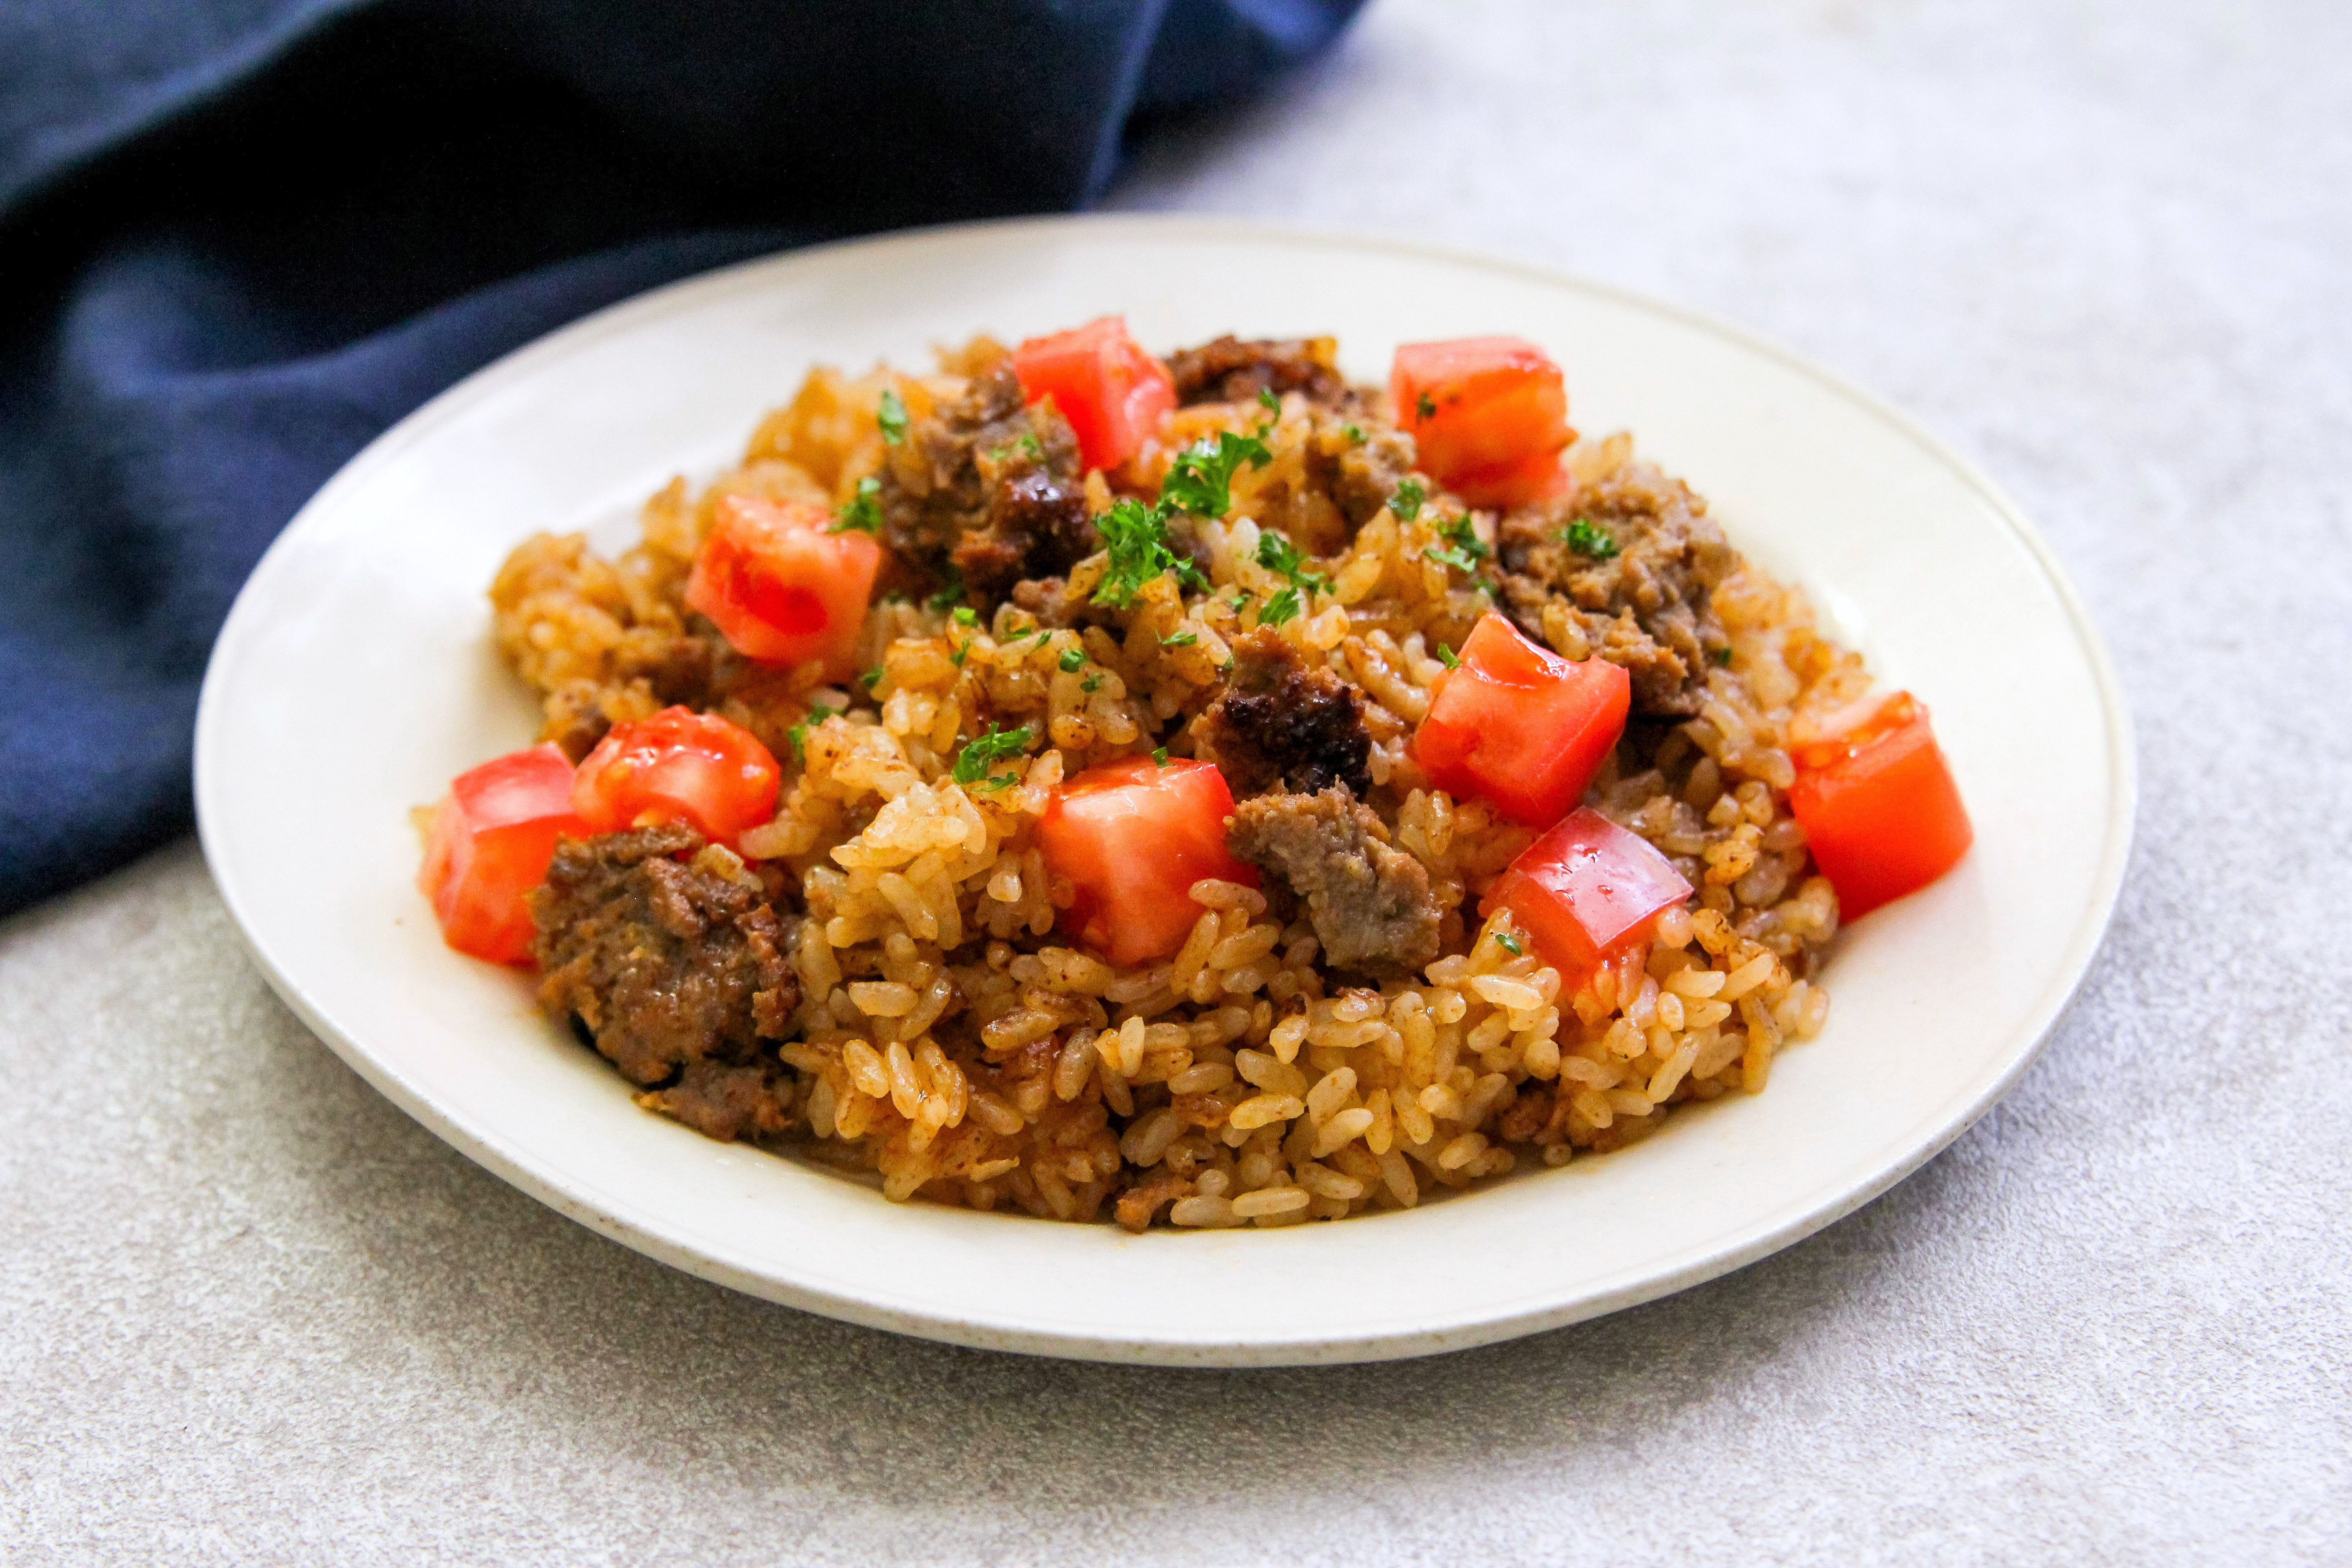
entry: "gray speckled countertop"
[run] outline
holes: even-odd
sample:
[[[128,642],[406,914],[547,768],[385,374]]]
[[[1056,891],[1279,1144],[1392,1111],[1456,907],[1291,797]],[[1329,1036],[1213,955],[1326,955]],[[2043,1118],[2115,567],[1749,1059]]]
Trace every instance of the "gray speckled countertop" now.
[[[686,1278],[593,1237],[468,1164],[375,1096],[281,1008],[247,961],[191,846],[0,929],[0,1561],[808,1563],[2336,1562],[2352,1560],[2352,972],[2339,941],[2352,827],[2352,9],[2323,0],[2219,6],[2181,0],[1378,0],[1346,47],[1274,100],[1151,145],[1113,205],[1221,210],[1402,232],[1531,258],[1665,295],[1758,328],[1890,396],[1980,462],[2042,522],[2110,641],[2137,714],[2144,772],[2138,847],[2109,944],[2072,1016],[2005,1103],[1899,1189],[1810,1241],[1711,1285],[1608,1320],[1447,1359],[1339,1370],[1210,1374],[1058,1363],[945,1349],[796,1314]]]

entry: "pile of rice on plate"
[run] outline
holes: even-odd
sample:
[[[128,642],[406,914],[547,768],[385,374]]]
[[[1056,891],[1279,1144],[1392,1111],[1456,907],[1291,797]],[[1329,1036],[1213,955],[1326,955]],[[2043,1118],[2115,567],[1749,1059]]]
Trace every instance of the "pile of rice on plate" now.
[[[1416,1205],[1436,1194],[1644,1139],[1681,1103],[1765,1089],[1777,1052],[1822,1028],[1830,998],[1814,978],[1841,912],[1790,805],[1799,742],[1846,723],[1871,684],[1859,658],[1822,636],[1804,596],[1745,563],[1688,488],[1637,458],[1630,437],[1557,435],[1542,462],[1450,485],[1415,455],[1443,410],[1344,382],[1330,340],[1213,343],[1149,363],[1146,392],[1084,412],[1079,433],[1013,352],[986,338],[940,354],[936,374],[816,372],[753,434],[740,463],[698,491],[678,479],[646,503],[641,542],[606,560],[577,535],[524,541],[491,586],[498,647],[543,704],[565,767],[672,707],[716,716],[757,739],[780,774],[773,808],[728,843],[654,811],[600,835],[569,826],[530,905],[545,1002],[641,1088],[639,1102],[717,1137],[748,1139],[878,1180],[886,1196],[1145,1227],[1276,1226]],[[1480,903],[1545,829],[1433,784],[1412,744],[1439,686],[1483,619],[1497,616],[1553,655],[1623,668],[1632,709],[1580,802],[1648,844],[1688,887],[1613,952],[1562,969],[1509,907]],[[1231,791],[1236,871],[1189,879],[1175,908],[1092,899],[1049,857],[1046,818],[1087,770],[1152,756]],[[751,659],[687,600],[698,556],[727,516],[834,519],[811,537],[872,540],[872,590],[824,658]],[[1164,503],[1171,467],[1212,492],[1208,515]],[[1171,931],[1156,952],[1121,953],[1129,914]]]

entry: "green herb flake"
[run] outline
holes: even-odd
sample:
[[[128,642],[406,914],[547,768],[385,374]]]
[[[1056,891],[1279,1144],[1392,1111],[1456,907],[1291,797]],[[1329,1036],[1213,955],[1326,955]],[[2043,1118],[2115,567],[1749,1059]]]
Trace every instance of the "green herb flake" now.
[[[1257,395],[1257,400],[1260,405],[1271,413],[1278,415],[1281,408],[1280,397],[1268,387],[1260,389]]]
[[[1082,685],[1081,690],[1089,695],[1098,691],[1104,683],[1104,677],[1099,673],[1088,676]]]
[[[1480,563],[1492,555],[1492,547],[1478,537],[1469,514],[1463,514],[1438,525],[1437,531],[1448,542],[1444,548],[1432,547],[1423,552],[1429,558],[1466,573],[1475,573]]]
[[[1727,668],[1733,662],[1733,650],[1728,645],[1710,650],[1710,656],[1716,665]]]
[[[949,657],[951,665],[960,668],[966,663],[972,645],[972,640],[966,640],[953,648]]]
[[[1180,647],[1196,646],[1199,640],[1197,633],[1190,630],[1185,630],[1162,639],[1160,646],[1164,647]]]
[[[1600,563],[1618,556],[1622,550],[1611,532],[1585,518],[1578,518],[1560,532],[1559,538],[1573,553]]]
[[[1425,489],[1417,479],[1409,477],[1401,482],[1388,503],[1388,509],[1402,521],[1409,522],[1417,520],[1425,499]]]
[[[1418,395],[1415,406],[1416,420],[1428,420],[1435,416],[1436,406],[1431,395],[1424,392]]]
[[[990,450],[988,456],[992,462],[1002,464],[1016,454],[1025,455],[1034,460],[1042,458],[1042,446],[1034,433],[1026,433],[1013,441],[1005,443]]]
[[[1259,615],[1259,626],[1278,626],[1298,616],[1301,612],[1300,590],[1295,586],[1286,586],[1272,596]]]
[[[1057,661],[1059,669],[1064,672],[1075,673],[1086,663],[1087,656],[1081,648],[1073,647],[1063,650]]]
[[[876,689],[885,677],[886,671],[882,667],[876,667],[863,672],[858,679],[861,685],[870,691]]]
[[[1351,422],[1343,426],[1343,432],[1351,445],[1361,446],[1365,444],[1367,438],[1364,432],[1359,425]]]
[[[1169,758],[1168,749],[1164,745],[1154,750],[1151,754],[1155,765],[1163,768],[1168,765]]]
[[[1517,936],[1507,931],[1497,931],[1493,934],[1496,942],[1516,957],[1523,955],[1524,951],[1522,943]]]
[[[787,738],[795,762],[805,765],[804,742],[809,732],[828,718],[842,713],[845,710],[833,709],[822,704],[814,704],[803,721],[788,728]]]
[[[1023,754],[1034,739],[1034,731],[1029,725],[1007,731],[993,725],[962,747],[950,771],[954,782],[966,786],[981,784],[992,772],[996,763]],[[992,784],[989,787],[1003,787]]]
[[[1266,530],[1261,533],[1255,554],[1257,564],[1286,577],[1294,587],[1313,591],[1328,591],[1332,584],[1326,575],[1307,570],[1305,565],[1306,558],[1285,535],[1275,530]]]
[[[1448,644],[1441,642],[1437,648],[1438,657],[1448,669],[1459,668],[1461,661]]]
[[[877,500],[880,486],[879,479],[869,475],[858,480],[853,499],[837,510],[835,522],[827,531],[834,533],[855,531],[878,535],[883,521]]]
[[[1209,520],[1221,520],[1231,507],[1230,483],[1233,475],[1245,460],[1254,468],[1264,468],[1271,459],[1271,451],[1259,437],[1219,431],[1213,442],[1205,437],[1180,450],[1162,483],[1160,504]]]
[[[951,611],[951,617],[955,624],[968,628],[976,626],[978,622],[977,611],[971,606],[960,605]]]
[[[1130,608],[1142,586],[1171,569],[1184,586],[1204,590],[1209,584],[1188,558],[1179,558],[1170,547],[1164,512],[1159,508],[1147,508],[1132,498],[1123,498],[1094,521],[1109,557],[1102,579],[1093,596],[1094,602],[1118,608]]]
[[[901,396],[894,387],[886,387],[879,395],[877,412],[877,421],[886,444],[896,447],[904,441],[908,426],[908,415]]]
[[[926,601],[927,606],[935,611],[945,611],[958,605],[964,597],[967,591],[961,570],[951,563],[948,565],[943,587]]]

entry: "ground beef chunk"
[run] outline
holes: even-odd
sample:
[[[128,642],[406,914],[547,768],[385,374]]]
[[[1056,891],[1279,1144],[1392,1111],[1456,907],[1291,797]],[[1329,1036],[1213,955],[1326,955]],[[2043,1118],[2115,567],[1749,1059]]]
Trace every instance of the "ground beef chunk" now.
[[[1727,642],[1711,604],[1711,591],[1738,567],[1738,556],[1688,488],[1644,465],[1623,465],[1598,480],[1576,483],[1560,499],[1519,510],[1503,518],[1497,535],[1501,605],[1530,637],[1546,642],[1545,614],[1557,602],[1593,652],[1629,670],[1635,713],[1687,716],[1699,711],[1712,653]],[[1608,533],[1618,552],[1606,560],[1580,554],[1566,542],[1568,527],[1580,519]]]
[[[1009,360],[973,379],[961,398],[916,424],[890,456],[881,476],[882,540],[928,585],[960,575],[971,604],[991,610],[1022,581],[1064,574],[1099,544],[1087,510],[1076,438],[1066,421],[1048,407],[1024,407],[1020,384]]]
[[[1298,391],[1314,402],[1336,405],[1348,390],[1335,366],[1336,339],[1241,341],[1229,334],[1195,348],[1177,352],[1165,362],[1176,385],[1180,405],[1249,402],[1268,389],[1278,395]]]
[[[1357,422],[1353,426],[1364,438],[1360,442],[1349,438],[1331,465],[1327,482],[1333,500],[1352,526],[1360,528],[1386,505],[1417,462],[1413,438],[1391,426]]]
[[[1236,856],[1282,878],[1304,901],[1327,959],[1335,968],[1395,974],[1421,969],[1437,956],[1442,913],[1425,868],[1413,857],[1394,847],[1381,820],[1345,789],[1333,787],[1314,795],[1266,795],[1237,804],[1227,845]]]
[[[646,1102],[719,1138],[779,1129],[785,1113],[785,1075],[761,1041],[783,1037],[800,996],[797,979],[783,953],[783,931],[765,885],[688,828],[673,826],[559,843],[545,885],[532,894],[542,1005],[557,1016],[577,1018],[603,1054],[634,1082],[659,1089]]]
[[[1310,667],[1276,632],[1261,627],[1234,643],[1234,662],[1225,689],[1199,719],[1195,731],[1198,754],[1216,763],[1237,797],[1248,797],[1283,787],[1307,795],[1339,784],[1360,795],[1370,790],[1369,739],[1356,689],[1327,668]]]
[[[730,668],[740,663],[708,622],[693,617],[699,630],[664,639],[651,650],[626,652],[617,662],[611,685],[583,679],[569,681],[550,691],[544,700],[542,738],[555,742],[575,763],[583,759],[613,725],[607,704],[612,698],[635,699],[655,709],[680,704],[702,710],[716,705],[724,689]]]

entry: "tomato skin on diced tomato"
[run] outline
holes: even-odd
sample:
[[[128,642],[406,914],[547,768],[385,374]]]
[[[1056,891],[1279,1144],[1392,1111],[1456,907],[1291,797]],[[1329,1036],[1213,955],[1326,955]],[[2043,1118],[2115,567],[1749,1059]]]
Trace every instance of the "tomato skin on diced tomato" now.
[[[733,647],[753,660],[789,666],[821,660],[828,679],[845,680],[856,672],[857,647],[882,553],[877,539],[857,531],[830,531],[834,520],[816,506],[752,496],[729,495],[719,500],[713,527],[698,551],[685,595],[688,604],[711,620]]]
[[[457,776],[435,813],[417,886],[431,900],[447,945],[470,955],[503,964],[530,961],[534,930],[528,904],[529,892],[543,882],[558,836],[583,837],[588,831],[571,807],[574,769],[558,746],[545,742],[483,763]]]
[[[605,834],[667,823],[685,823],[713,841],[731,847],[743,831],[772,820],[781,784],[781,770],[764,745],[748,731],[720,717],[674,706],[636,722],[615,725],[581,763],[572,791],[572,808],[593,834]]]
[[[1166,956],[1181,948],[1202,910],[1188,891],[1196,881],[1212,878],[1256,887],[1256,870],[1234,857],[1226,847],[1226,822],[1234,808],[1230,789],[1215,765],[1193,759],[1155,763],[1150,757],[1134,757],[1097,765],[1066,784],[1050,803],[1035,831],[1049,869],[1075,885],[1078,900],[1062,919],[1081,941],[1121,966]]]
[[[1838,893],[1841,920],[1851,921],[1933,882],[1959,861],[1972,843],[1973,830],[1945,757],[1933,736],[1927,709],[1906,692],[1898,692],[1864,721],[1836,735],[1799,743],[1790,750],[1799,772],[1789,794],[1791,811],[1803,829],[1816,864]]]
[[[1122,317],[1109,315],[1076,329],[1024,341],[1012,356],[1026,405],[1050,397],[1076,437],[1085,468],[1113,468],[1133,456],[1177,404],[1174,383],[1166,367],[1129,335]]]
[[[1492,886],[1479,906],[1487,917],[1506,907],[1548,962],[1572,983],[1647,937],[1659,913],[1687,900],[1694,890],[1666,858],[1647,841],[1590,807],[1578,809],[1524,851]]]
[[[1601,658],[1570,661],[1528,640],[1498,613],[1482,616],[1459,654],[1459,666],[1442,674],[1433,687],[1430,706],[1412,740],[1413,757],[1433,784],[1458,797],[1484,797],[1512,821],[1541,828],[1556,822],[1578,805],[1623,731],[1630,708],[1630,679],[1624,669]]]
[[[1475,506],[1510,508],[1555,494],[1567,483],[1556,457],[1573,439],[1561,370],[1542,350],[1520,338],[1496,336],[1400,345],[1393,359],[1391,385],[1399,426],[1415,437],[1420,468]]]

